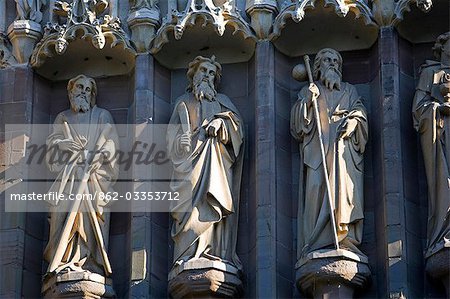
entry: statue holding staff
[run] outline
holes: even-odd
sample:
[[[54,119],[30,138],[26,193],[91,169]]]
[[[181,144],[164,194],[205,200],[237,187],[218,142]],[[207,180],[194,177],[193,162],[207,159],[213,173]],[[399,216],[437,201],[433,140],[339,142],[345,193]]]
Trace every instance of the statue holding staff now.
[[[420,136],[428,187],[428,196],[429,206],[428,211],[427,244],[425,259],[445,248],[450,248],[450,127],[450,31],[439,36],[433,49],[436,57],[439,61],[428,60],[421,66],[419,82],[416,88],[412,110],[413,114],[414,125]]]
[[[325,48],[318,52],[314,60],[312,81],[299,92],[298,99],[291,111],[291,134],[299,142],[300,162],[300,180],[298,222],[298,260],[313,251],[324,249],[344,249],[362,255],[364,254],[356,247],[361,243],[363,223],[363,155],[368,137],[368,128],[366,112],[354,86],[342,81],[342,57],[336,50]]]

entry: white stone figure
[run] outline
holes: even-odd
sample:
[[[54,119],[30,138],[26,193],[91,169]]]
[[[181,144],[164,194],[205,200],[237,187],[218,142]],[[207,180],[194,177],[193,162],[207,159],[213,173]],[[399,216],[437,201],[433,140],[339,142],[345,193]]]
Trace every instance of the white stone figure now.
[[[97,192],[110,192],[118,174],[118,165],[113,157],[119,145],[118,138],[112,116],[108,111],[96,106],[96,99],[97,89],[94,79],[80,75],[70,80],[67,87],[71,108],[58,114],[53,125],[53,132],[47,139],[47,144],[49,148],[47,159],[48,168],[59,175],[49,190],[63,193],[66,199],[70,194],[93,194]],[[49,241],[44,253],[44,258],[49,264],[47,276],[55,274],[79,272],[98,274],[103,277],[109,277],[112,271],[107,252],[109,231],[109,214],[106,207],[108,201],[104,198],[97,197],[94,201],[81,201],[61,200],[54,205],[50,217],[50,226]],[[71,160],[57,159],[66,153],[70,153]]]
[[[428,185],[428,203],[427,248],[425,254],[426,259],[446,247],[450,248],[450,31],[439,36],[433,49],[438,61],[427,61],[421,66],[419,82],[417,86],[412,109],[415,128],[419,132],[420,136]]]
[[[187,74],[190,84],[185,94],[178,98],[171,118],[167,136],[169,154],[174,166],[173,179],[171,185],[173,191],[180,192],[180,200],[171,212],[173,218],[172,237],[174,241],[174,267],[188,261],[200,258],[228,263],[241,270],[241,263],[236,253],[238,214],[242,166],[244,136],[243,131],[243,122],[236,108],[228,97],[215,91],[221,76],[221,65],[215,61],[214,55],[211,59],[198,56],[190,63]]]
[[[41,10],[43,6],[47,4],[47,0],[16,0],[17,20],[29,20],[33,21],[37,23],[41,22],[42,18],[42,14]]]
[[[291,132],[294,138],[299,142],[300,166],[298,225],[298,259],[305,257],[308,253],[322,249],[336,249],[335,236],[332,225],[336,226],[337,240],[339,247],[358,254],[364,256],[357,247],[361,242],[363,225],[363,155],[368,137],[368,128],[366,111],[354,86],[342,81],[342,57],[338,52],[332,49],[326,48],[317,53],[313,67],[313,83],[305,87],[299,92],[298,99],[291,111]],[[323,138],[324,152],[331,192],[331,200],[336,223],[332,224],[330,220],[330,203],[328,199],[326,182],[324,171],[317,125],[312,102],[313,93],[317,97],[318,109]]]

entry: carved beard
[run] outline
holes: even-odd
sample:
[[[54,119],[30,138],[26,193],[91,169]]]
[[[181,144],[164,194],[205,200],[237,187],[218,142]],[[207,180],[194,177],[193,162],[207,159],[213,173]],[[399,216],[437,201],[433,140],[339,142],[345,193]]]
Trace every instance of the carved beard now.
[[[194,82],[193,87],[193,92],[196,98],[200,101],[204,99],[207,99],[208,101],[212,101],[216,95],[217,93],[213,85],[208,81],[201,80],[197,80],[197,82]]]
[[[320,81],[331,91],[335,88],[339,91],[341,86],[342,75],[340,71],[332,66],[328,66],[330,67],[322,68],[320,71]]]
[[[84,113],[90,110],[90,104],[85,97],[84,97],[80,95],[76,96],[72,96],[71,100],[70,101],[71,105],[71,109],[76,112],[80,112]]]

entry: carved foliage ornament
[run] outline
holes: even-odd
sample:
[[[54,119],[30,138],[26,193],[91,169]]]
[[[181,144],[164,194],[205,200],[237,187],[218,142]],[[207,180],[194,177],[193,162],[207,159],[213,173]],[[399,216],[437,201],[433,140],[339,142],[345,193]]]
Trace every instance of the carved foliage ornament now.
[[[226,25],[231,25],[234,29],[233,34],[240,32],[242,33],[244,38],[251,38],[255,39],[255,37],[246,21],[242,18],[234,0],[228,0],[220,5],[216,5],[213,0],[203,0],[199,1],[193,0],[189,0],[184,11],[180,12],[175,9],[172,10],[167,17],[163,19],[163,24],[157,33],[157,36],[154,42],[152,53],[156,53],[169,41],[168,36],[169,32],[173,31],[176,41],[181,39],[186,28],[195,25],[197,18],[203,19],[202,27],[206,27],[208,23],[213,25],[218,35],[221,36],[225,33]]]
[[[362,17],[366,25],[376,25],[370,7],[366,4],[364,0],[324,0],[324,7],[334,7],[335,13],[341,17],[346,17],[349,12],[355,13],[355,19]],[[276,18],[274,22],[274,28],[272,37],[278,37],[281,35],[281,31],[286,25],[287,19],[292,19],[297,23],[304,19],[306,10],[311,9],[315,9],[317,0],[297,0],[293,3],[283,7],[280,13]]]
[[[10,50],[8,46],[9,43],[7,37],[1,33],[0,34],[0,69],[6,68],[16,63],[16,61]]]
[[[83,39],[90,38],[94,47],[99,50],[104,48],[107,39],[111,40],[111,48],[121,44],[127,51],[135,52],[131,46],[125,33],[121,27],[119,18],[108,15],[101,16],[109,6],[107,0],[76,0],[71,3],[60,1],[56,1],[54,13],[68,20],[63,25],[50,23],[44,26],[44,37],[36,46],[31,59],[31,66],[38,67],[42,65],[46,57],[53,57],[54,53],[61,55],[66,52],[68,44],[79,36]]]
[[[395,16],[393,22],[392,20],[392,25],[395,25],[402,20],[403,20],[403,16],[405,12],[407,12],[411,11],[410,4],[415,3],[418,8],[422,11],[426,13],[430,11],[432,7],[432,0],[397,0],[395,5],[394,14]]]

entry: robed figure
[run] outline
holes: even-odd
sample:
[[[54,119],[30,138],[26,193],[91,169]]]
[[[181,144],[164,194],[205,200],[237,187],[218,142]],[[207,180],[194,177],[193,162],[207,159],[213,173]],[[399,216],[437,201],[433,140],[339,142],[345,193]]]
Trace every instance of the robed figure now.
[[[238,215],[243,153],[243,122],[236,108],[227,96],[217,93],[216,89],[221,76],[221,65],[212,58],[198,57],[189,64],[187,75],[190,83],[186,93],[177,99],[170,121],[167,135],[168,151],[174,167],[171,187],[174,192],[179,192],[180,200],[172,210],[173,224],[171,233],[174,241],[174,266],[193,259],[202,258],[227,262],[240,269],[241,265],[236,250]]]
[[[445,247],[450,247],[450,31],[439,36],[434,47],[434,52],[439,61],[427,61],[421,66],[419,82],[417,86],[412,109],[415,128],[419,131],[428,185],[428,202],[427,247],[425,254],[426,259]]]
[[[111,269],[107,253],[109,230],[109,215],[107,207],[108,201],[106,197],[99,194],[113,191],[112,187],[118,175],[118,166],[114,157],[119,145],[117,132],[111,114],[106,110],[96,106],[96,97],[97,89],[94,79],[80,75],[69,81],[67,88],[69,96],[71,108],[58,114],[53,125],[53,132],[47,139],[48,149],[47,162],[50,171],[57,173],[57,177],[50,190],[64,195],[65,199],[55,203],[50,214],[50,226],[49,241],[44,253],[44,258],[50,264],[47,273],[82,272],[86,271],[107,277],[111,275]],[[90,200],[69,200],[69,195],[75,196],[88,195],[92,196],[97,193],[97,197]]]
[[[298,223],[298,246],[297,251],[299,259],[313,251],[321,249],[333,249],[335,245],[332,225],[336,225],[337,237],[340,247],[362,255],[356,246],[360,244],[362,239],[363,219],[363,155],[368,138],[368,127],[366,111],[354,86],[342,81],[342,57],[336,50],[326,48],[320,51],[316,56],[313,67],[313,75],[315,82],[305,87],[299,92],[298,99],[291,111],[291,134],[299,142],[300,166]],[[328,176],[331,188],[331,195],[336,224],[332,224],[330,220],[330,209],[324,172],[317,126],[312,100],[313,93],[317,98]]]

